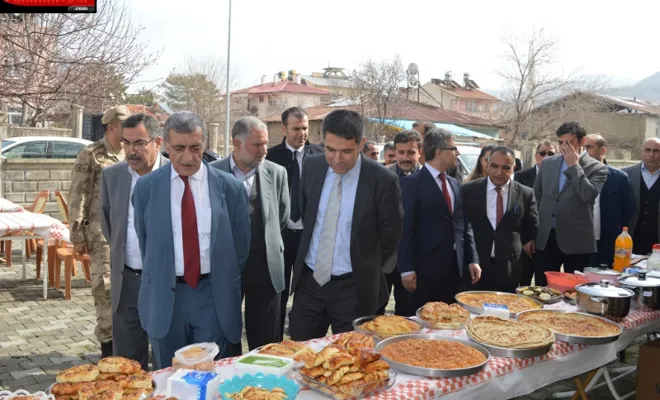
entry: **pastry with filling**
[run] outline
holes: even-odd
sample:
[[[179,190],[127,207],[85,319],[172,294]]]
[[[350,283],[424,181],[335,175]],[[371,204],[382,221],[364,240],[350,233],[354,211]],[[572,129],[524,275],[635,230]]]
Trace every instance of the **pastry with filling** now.
[[[466,324],[469,319],[469,312],[458,304],[449,305],[443,302],[431,302],[425,304],[420,312],[420,318],[429,324],[434,328],[440,329],[451,328],[457,328]]]
[[[422,327],[418,323],[401,316],[389,315],[387,316],[378,316],[371,320],[359,325],[360,329],[371,332],[381,337],[388,337],[416,332],[420,331]]]
[[[514,349],[527,349],[543,347],[550,345],[555,341],[553,332],[547,328],[500,318],[491,316],[480,316],[473,319],[467,327],[467,331],[470,336],[477,341],[484,344],[498,347]]]

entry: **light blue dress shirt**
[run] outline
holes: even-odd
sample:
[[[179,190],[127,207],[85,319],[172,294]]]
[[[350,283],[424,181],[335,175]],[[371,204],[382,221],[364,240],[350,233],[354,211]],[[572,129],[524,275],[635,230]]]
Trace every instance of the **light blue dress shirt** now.
[[[352,272],[351,254],[350,249],[353,212],[360,173],[362,161],[362,156],[360,155],[355,165],[342,179],[342,190],[341,201],[332,266],[332,275],[336,276]],[[330,193],[333,185],[338,175],[333,171],[331,167],[328,167],[319,202],[317,214],[308,252],[305,259],[307,266],[313,270],[316,260],[317,250],[319,245],[321,233]]]
[[[647,169],[646,168],[642,162],[641,170],[641,174],[644,181],[646,185],[649,189],[655,184],[658,179],[660,175],[660,169],[658,170],[654,173],[652,173]]]

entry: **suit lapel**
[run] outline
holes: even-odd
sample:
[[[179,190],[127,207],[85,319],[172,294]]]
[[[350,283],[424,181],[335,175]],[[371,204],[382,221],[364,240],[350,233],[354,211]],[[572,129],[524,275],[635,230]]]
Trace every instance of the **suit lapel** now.
[[[125,200],[125,204],[124,202],[121,216],[122,215],[128,216],[129,209],[129,205],[131,201],[131,194],[132,176],[128,169],[131,168],[127,165],[119,179],[122,180],[122,184],[118,185],[117,192],[118,190],[118,198]],[[119,221],[120,227],[120,231],[125,233],[127,226],[127,219],[123,219]]]
[[[642,180],[641,172],[641,168],[642,162],[634,166],[631,175],[631,181],[634,193],[634,197],[637,201],[637,207],[641,206],[639,203],[641,188],[641,178]]]
[[[448,219],[452,219],[450,214],[441,189],[431,173],[428,168],[422,167],[419,173],[421,178],[425,179],[427,181],[425,185],[422,185],[422,187],[429,187],[431,192],[433,192],[433,197],[437,199],[440,204],[438,208],[434,208],[434,210],[437,210],[437,213]],[[458,197],[456,197],[456,191],[455,193],[455,204],[458,204]]]
[[[211,208],[211,233],[212,243],[218,238],[219,226],[219,217],[221,213],[221,209],[220,205],[224,202],[224,191],[222,186],[223,184],[221,179],[214,179],[217,173],[212,167],[208,167],[206,162],[208,174],[207,178],[209,191],[209,197]]]
[[[452,212],[452,214],[456,212],[454,210],[461,209],[462,205],[462,199],[460,185],[457,180],[454,179],[447,176],[447,180],[449,183],[454,194],[454,204]]]
[[[359,226],[362,217],[366,210],[370,193],[365,182],[368,178],[368,172],[365,174],[365,169],[369,167],[364,160],[362,160],[359,175],[352,218],[351,229],[351,243],[353,243],[357,238],[359,230]]]
[[[491,230],[495,230],[492,225],[488,216],[488,177],[480,183],[479,192],[479,198],[478,202],[480,217],[485,221],[485,225],[489,227]]]
[[[263,163],[257,169],[256,179],[260,180],[259,181],[260,194],[262,213],[263,223],[265,224],[268,219],[270,209],[269,208],[270,205],[273,204],[273,200],[270,195],[276,191],[270,189],[273,185],[273,181],[270,169]],[[254,184],[258,183],[255,180]]]
[[[515,182],[512,180],[509,185],[510,190],[508,196],[507,202],[508,202],[506,210],[507,210],[507,213],[513,210],[515,204],[517,204],[517,200],[519,195],[519,189]]]

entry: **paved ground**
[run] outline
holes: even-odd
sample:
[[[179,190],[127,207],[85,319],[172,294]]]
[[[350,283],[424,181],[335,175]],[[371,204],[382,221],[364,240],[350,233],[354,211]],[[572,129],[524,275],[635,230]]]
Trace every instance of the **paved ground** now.
[[[35,279],[34,264],[28,264],[28,281],[21,281],[21,266],[20,262],[9,268],[0,264],[0,389],[16,390],[22,388],[33,392],[47,388],[54,380],[58,371],[78,364],[98,361],[100,354],[99,346],[94,337],[93,332],[95,322],[94,309],[89,287],[80,276],[73,279],[72,301],[64,301],[63,292],[50,288],[46,302],[42,298],[41,282]],[[526,400],[551,398],[552,393],[575,389],[572,380],[566,380],[552,385],[520,398]],[[627,393],[634,390],[635,380],[634,374],[617,384],[620,393]],[[593,392],[592,399],[606,400],[612,398],[607,389],[603,388]],[[637,361],[637,346],[632,346],[627,353],[627,362],[634,365]],[[393,300],[389,305],[393,308]]]

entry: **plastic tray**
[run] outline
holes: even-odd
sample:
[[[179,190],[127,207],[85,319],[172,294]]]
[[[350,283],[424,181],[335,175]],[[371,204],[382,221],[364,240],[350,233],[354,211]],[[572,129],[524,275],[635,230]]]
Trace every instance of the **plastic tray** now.
[[[371,396],[389,389],[394,386],[397,375],[396,371],[388,370],[388,378],[375,382],[371,382],[360,386],[354,387],[344,392],[340,391],[337,387],[326,385],[310,377],[304,375],[299,372],[299,367],[294,370],[293,376],[296,381],[314,391],[336,400],[353,399],[359,399]]]
[[[224,380],[220,385],[218,392],[222,399],[227,399],[226,394],[231,394],[239,392],[248,386],[256,387],[271,390],[275,388],[280,388],[284,390],[289,399],[294,399],[301,388],[294,380],[281,376],[269,375],[265,375],[261,373],[255,374],[246,374],[242,376],[234,376],[233,378]]]
[[[267,375],[272,374],[280,376],[285,374],[292,370],[296,363],[291,358],[287,358],[253,353],[247,353],[234,361],[233,365],[238,372],[253,374],[262,373]],[[251,358],[256,361],[258,359],[262,359],[264,363],[245,363]],[[269,361],[282,364],[283,365],[280,367],[273,366],[266,363]]]

